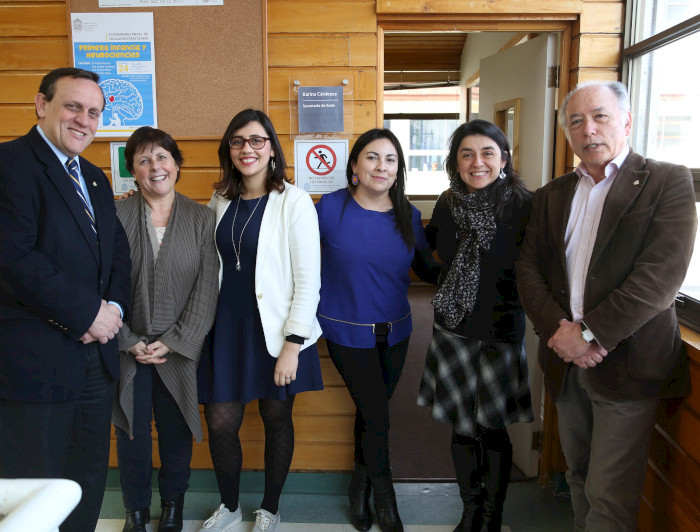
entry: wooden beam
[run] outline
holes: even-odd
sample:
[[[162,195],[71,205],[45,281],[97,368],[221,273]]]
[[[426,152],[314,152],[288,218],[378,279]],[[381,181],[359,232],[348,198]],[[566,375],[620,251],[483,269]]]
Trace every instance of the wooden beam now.
[[[377,14],[419,14],[423,15],[436,13],[445,14],[477,13],[518,14],[525,13],[548,14],[554,13],[558,14],[581,13],[583,9],[583,0],[435,0],[403,0],[399,2],[392,0],[377,0]]]

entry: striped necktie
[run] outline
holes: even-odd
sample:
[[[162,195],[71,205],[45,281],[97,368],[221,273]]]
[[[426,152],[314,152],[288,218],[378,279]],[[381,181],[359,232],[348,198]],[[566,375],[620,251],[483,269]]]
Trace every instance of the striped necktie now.
[[[97,235],[95,221],[83,192],[82,188],[80,184],[77,161],[73,158],[70,158],[66,163],[71,180],[72,183],[81,201],[81,203],[90,221],[91,227],[96,236]]]

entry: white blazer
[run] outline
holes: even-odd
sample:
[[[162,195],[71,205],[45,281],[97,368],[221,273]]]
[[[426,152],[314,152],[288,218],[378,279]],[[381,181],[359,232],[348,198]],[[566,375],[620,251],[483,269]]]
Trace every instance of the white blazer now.
[[[271,191],[263,214],[258,241],[255,278],[255,291],[268,351],[273,357],[278,358],[287,335],[297,335],[305,338],[303,349],[316,342],[322,331],[316,316],[320,295],[320,240],[317,214],[309,194],[286,182],[284,192]],[[231,202],[215,192],[208,205],[216,214],[216,228]],[[220,264],[219,277],[219,288],[223,277],[223,262],[219,253]]]

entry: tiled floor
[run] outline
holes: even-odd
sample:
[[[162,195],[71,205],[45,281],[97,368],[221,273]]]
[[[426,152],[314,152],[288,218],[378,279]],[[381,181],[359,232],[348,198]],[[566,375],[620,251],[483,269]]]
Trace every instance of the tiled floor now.
[[[350,532],[354,530],[348,519],[349,506],[346,493],[349,475],[299,473],[290,475],[280,502],[281,523],[278,532]],[[555,497],[551,488],[541,488],[538,481],[522,481],[510,483],[504,513],[504,532],[559,532],[572,529],[573,516],[568,498]],[[456,485],[451,483],[396,483],[397,501],[406,532],[451,532],[460,519],[462,506]],[[184,517],[187,522],[184,530],[196,532],[204,521],[220,502],[211,472],[193,471],[193,479],[186,497]],[[111,472],[106,492],[97,532],[120,532],[123,526],[124,510],[115,472]],[[241,532],[252,530],[254,518],[253,513],[259,506],[262,495],[262,473],[243,473],[240,502],[245,520],[235,530]],[[158,493],[154,493],[151,508],[153,531],[157,530],[157,518],[160,513]],[[371,531],[379,531],[375,524]]]

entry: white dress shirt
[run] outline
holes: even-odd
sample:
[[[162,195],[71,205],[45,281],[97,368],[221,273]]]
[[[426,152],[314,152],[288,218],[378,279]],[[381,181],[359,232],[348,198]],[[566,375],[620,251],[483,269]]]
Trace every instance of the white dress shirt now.
[[[605,167],[605,177],[597,184],[588,172],[584,164],[580,163],[575,171],[580,176],[572,203],[565,236],[567,270],[571,300],[570,300],[573,322],[580,322],[583,317],[583,299],[587,274],[592,252],[595,242],[605,200],[619,170],[630,152],[629,146],[625,145],[624,149]]]

